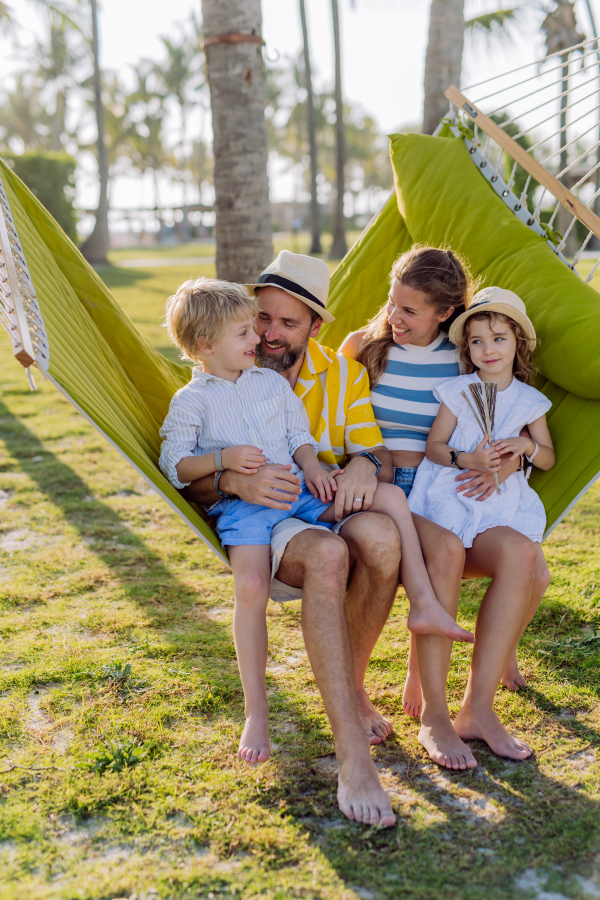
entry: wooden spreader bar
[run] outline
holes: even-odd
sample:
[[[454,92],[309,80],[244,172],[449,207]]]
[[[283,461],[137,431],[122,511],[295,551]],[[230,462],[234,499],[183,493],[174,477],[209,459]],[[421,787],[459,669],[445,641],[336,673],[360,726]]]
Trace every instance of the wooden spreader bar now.
[[[554,197],[593,233],[596,237],[600,238],[600,218],[589,209],[558,180],[551,174],[501,128],[465,97],[457,87],[453,85],[445,92],[445,96],[457,107],[463,110],[477,125],[480,129],[490,137],[518,163],[523,169],[548,190],[552,193]]]

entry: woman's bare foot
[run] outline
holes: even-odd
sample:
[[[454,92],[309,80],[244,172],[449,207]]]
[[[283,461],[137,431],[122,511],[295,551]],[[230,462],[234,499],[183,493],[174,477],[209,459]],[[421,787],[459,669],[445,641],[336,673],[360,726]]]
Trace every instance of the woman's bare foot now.
[[[516,653],[516,651],[513,651],[507,663],[501,678],[501,682],[503,686],[512,691],[517,691],[527,687],[527,682],[519,670]]]
[[[393,725],[379,713],[368,696],[364,688],[356,691],[356,696],[359,715],[364,726],[371,745],[377,745],[383,742],[393,730]]]
[[[454,641],[475,643],[475,638],[473,634],[461,628],[436,600],[428,603],[411,604],[407,625],[409,630],[416,634],[434,634],[451,638]]]
[[[526,742],[508,732],[501,723],[495,712],[491,708],[476,710],[465,705],[460,710],[454,724],[455,731],[460,737],[466,740],[484,740],[496,755],[516,760],[524,760],[532,755],[532,750]]]
[[[436,717],[429,720],[425,711],[422,720],[418,740],[434,763],[449,769],[460,770],[471,769],[477,767],[477,762],[470,749],[460,738],[454,729],[448,715]]]
[[[420,718],[422,707],[422,693],[419,675],[417,669],[412,670],[409,668],[406,678],[403,692],[402,707],[404,712],[411,717]]]
[[[265,762],[269,757],[271,751],[269,737],[268,713],[257,713],[249,715],[246,719],[246,723],[241,737],[237,754],[240,760],[253,764]]]
[[[338,780],[338,803],[341,811],[349,820],[368,825],[380,824],[384,827],[392,827],[396,821],[388,795],[381,785],[373,762],[368,752],[346,760],[340,766]]]

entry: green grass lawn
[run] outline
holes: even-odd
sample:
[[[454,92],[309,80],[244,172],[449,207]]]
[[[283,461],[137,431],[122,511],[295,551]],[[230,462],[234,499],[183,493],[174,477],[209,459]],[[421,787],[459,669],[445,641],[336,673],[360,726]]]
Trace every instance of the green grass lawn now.
[[[269,607],[270,653],[268,680],[275,750],[269,763],[250,770],[234,757],[243,719],[243,702],[231,634],[233,587],[229,572],[97,434],[47,383],[31,394],[3,331],[0,339],[0,900],[151,898],[251,898],[337,900],[388,898],[493,900],[600,897],[600,767],[597,754],[600,743],[600,492],[593,488],[547,542],[553,584],[522,645],[519,658],[531,687],[519,696],[499,689],[496,706],[504,721],[527,738],[536,751],[533,759],[519,764],[493,757],[482,743],[472,745],[480,766],[474,773],[452,774],[430,764],[416,742],[417,724],[402,714],[401,697],[407,651],[406,600],[401,592],[371,662],[366,681],[375,701],[394,720],[395,734],[373,754],[400,820],[393,830],[368,829],[345,821],[337,809],[332,737],[303,647],[299,603]],[[173,353],[159,324],[165,298],[183,279],[206,268],[108,269],[102,275],[144,334],[164,352]],[[449,687],[450,706],[455,713],[466,682],[470,651],[462,645],[455,648]],[[463,589],[459,620],[472,627],[485,583],[469,582]]]

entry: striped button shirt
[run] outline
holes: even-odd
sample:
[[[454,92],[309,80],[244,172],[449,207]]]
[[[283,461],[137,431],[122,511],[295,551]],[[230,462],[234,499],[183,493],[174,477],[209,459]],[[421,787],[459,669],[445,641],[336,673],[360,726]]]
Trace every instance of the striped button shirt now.
[[[188,485],[178,480],[176,466],[183,458],[210,453],[220,449],[247,444],[260,448],[269,462],[286,465],[292,463],[292,473],[297,474],[301,471],[291,457],[301,445],[310,444],[316,452],[317,444],[311,436],[304,406],[294,394],[287,380],[273,370],[254,367],[243,371],[235,383],[205,373],[199,368],[194,368],[191,381],[176,393],[171,402],[169,412],[160,431],[163,440],[159,461],[160,468],[173,485],[180,489]]]
[[[321,462],[332,467],[344,466],[349,455],[369,450],[383,444],[381,433],[375,421],[370,398],[369,379],[365,368],[361,364],[310,339],[294,392],[302,400],[308,416],[311,433],[318,444],[318,457]]]
[[[371,399],[376,421],[380,428],[385,445],[390,450],[410,450],[424,452],[426,441],[440,405],[432,390],[438,385],[460,374],[457,348],[450,342],[446,333],[442,332],[430,345],[423,347],[412,345],[394,345],[390,348],[385,371],[377,384],[371,390]]]

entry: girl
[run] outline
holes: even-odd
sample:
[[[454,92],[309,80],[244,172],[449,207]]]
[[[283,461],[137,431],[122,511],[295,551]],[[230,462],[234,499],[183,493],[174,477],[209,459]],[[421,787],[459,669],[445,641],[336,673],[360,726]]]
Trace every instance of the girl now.
[[[512,460],[524,458],[541,469],[550,469],[554,464],[554,453],[545,415],[551,405],[547,398],[528,384],[531,372],[531,356],[536,343],[535,331],[526,314],[523,302],[512,292],[493,287],[478,293],[467,310],[451,325],[450,338],[459,348],[465,374],[437,386],[433,392],[441,404],[426,443],[426,458],[419,467],[409,499],[410,511],[434,521],[458,535],[466,548],[471,548],[476,536],[494,527],[510,527],[540,544],[545,528],[545,511],[536,493],[530,488],[522,470],[513,474],[483,503],[455,492],[454,468],[475,469],[492,473],[498,472],[502,454],[509,454]],[[474,401],[469,389],[470,383],[496,382],[495,431],[504,438],[488,443],[488,434],[483,434],[473,413]],[[529,437],[519,435],[526,425],[529,431]]]
[[[449,342],[445,329],[475,291],[465,265],[450,250],[416,246],[399,258],[392,268],[388,301],[365,329],[349,336],[342,346],[343,352],[363,362],[369,371],[376,418],[392,457],[391,477],[409,496],[419,463],[424,459],[426,441],[440,405],[432,389],[460,373],[458,349]],[[551,578],[540,546],[510,527],[492,528],[474,540],[474,546],[466,552],[461,540],[447,529],[422,516],[413,515],[434,591],[449,613],[455,617],[462,577],[487,577],[493,579],[483,599],[478,620],[477,641],[468,694],[469,704],[478,706],[477,727],[465,725],[466,714],[462,717],[461,732],[465,737],[476,732],[497,752],[519,760],[532,753],[525,743],[508,734],[491,709],[499,680],[513,690],[526,685],[517,667],[516,648],[520,634],[532,618]],[[402,706],[408,714],[422,717],[419,740],[436,763],[455,769],[473,768],[477,762],[450,722],[446,690],[452,643],[440,636],[413,636]],[[469,470],[455,475],[457,492],[485,504],[495,490],[492,473]],[[519,461],[504,453],[498,478],[501,483],[519,468]],[[499,629],[503,629],[501,647],[498,641]]]

